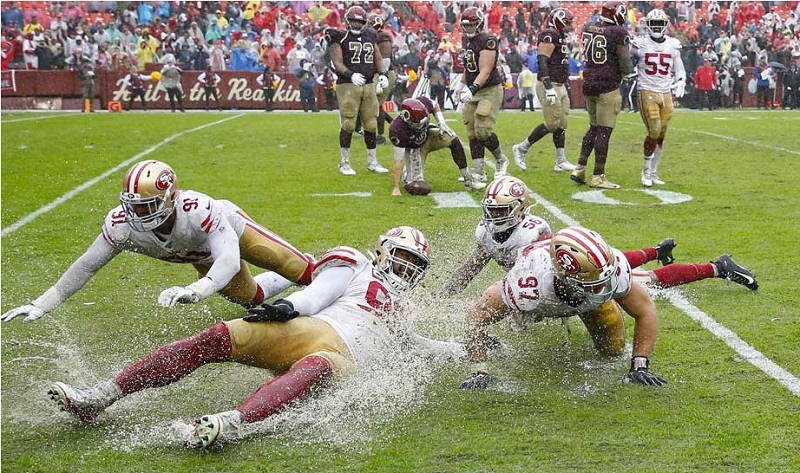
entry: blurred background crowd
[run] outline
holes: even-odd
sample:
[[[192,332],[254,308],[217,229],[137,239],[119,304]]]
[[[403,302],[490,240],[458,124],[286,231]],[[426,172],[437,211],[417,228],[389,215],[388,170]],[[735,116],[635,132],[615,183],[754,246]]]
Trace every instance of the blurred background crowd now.
[[[344,11],[355,4],[384,17],[387,29],[393,36],[393,63],[399,78],[395,98],[402,101],[405,86],[419,77],[427,77],[431,87],[448,89],[450,73],[459,72],[460,28],[455,27],[462,9],[473,5],[485,10],[488,28],[499,37],[503,69],[513,75],[528,69],[536,74],[536,37],[551,9],[567,7],[575,14],[575,31],[579,32],[583,23],[595,19],[602,2],[439,1],[419,2],[368,2],[302,1],[284,2],[249,1],[207,2],[147,1],[29,2],[2,2],[2,69],[52,69],[79,68],[81,61],[88,58],[96,69],[127,71],[132,64],[144,69],[149,63],[166,63],[173,59],[183,70],[230,70],[282,72],[324,74],[327,64],[323,34],[326,28],[343,28]],[[734,93],[749,84],[741,68],[756,67],[760,86],[774,87],[776,73],[781,72],[784,85],[797,81],[797,66],[800,61],[800,2],[677,1],[659,2],[630,2],[628,28],[632,34],[644,34],[640,20],[651,8],[662,7],[671,19],[670,34],[680,40],[689,79],[706,58],[718,72],[719,90]],[[570,68],[573,75],[580,76],[584,62],[577,35],[573,32],[568,41],[572,50]]]

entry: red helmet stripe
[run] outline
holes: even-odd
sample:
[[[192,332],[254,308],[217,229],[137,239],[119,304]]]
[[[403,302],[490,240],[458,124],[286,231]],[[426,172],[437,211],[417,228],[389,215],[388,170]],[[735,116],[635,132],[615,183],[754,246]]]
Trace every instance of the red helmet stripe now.
[[[125,191],[131,193],[138,193],[138,188],[139,180],[146,167],[151,164],[157,162],[154,160],[150,160],[148,161],[144,161],[137,164],[131,169],[126,177],[126,180],[124,188]]]
[[[589,257],[591,257],[596,267],[601,268],[609,264],[611,255],[609,255],[604,247],[598,245],[594,237],[584,229],[579,227],[571,227],[566,230],[567,236],[574,241],[574,243],[584,249]]]
[[[492,182],[486,192],[486,196],[489,197],[496,198],[497,194],[499,193],[505,182],[505,178],[501,178]]]

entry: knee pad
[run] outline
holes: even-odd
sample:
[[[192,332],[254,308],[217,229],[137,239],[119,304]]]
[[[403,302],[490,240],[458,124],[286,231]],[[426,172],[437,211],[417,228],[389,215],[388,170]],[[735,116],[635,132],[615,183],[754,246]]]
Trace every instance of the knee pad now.
[[[318,351],[306,356],[315,356],[323,358],[330,363],[332,370],[332,376],[335,382],[352,375],[355,371],[356,367],[354,362],[347,357],[335,352],[329,351]]]

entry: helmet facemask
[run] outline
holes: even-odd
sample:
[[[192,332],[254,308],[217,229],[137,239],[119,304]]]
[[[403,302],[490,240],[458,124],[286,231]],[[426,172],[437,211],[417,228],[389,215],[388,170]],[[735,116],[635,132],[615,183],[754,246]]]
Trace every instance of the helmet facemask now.
[[[524,212],[521,201],[517,200],[507,203],[494,203],[486,202],[490,199],[485,199],[481,204],[483,211],[482,220],[489,232],[493,234],[502,232],[508,230],[517,226],[523,218]]]
[[[417,286],[425,276],[430,265],[430,259],[427,241],[422,233],[410,227],[399,227],[389,231],[380,237],[376,247],[376,267],[395,290],[400,291],[410,290]]]
[[[126,222],[136,231],[145,232],[154,230],[163,224],[170,216],[174,208],[174,201],[172,194],[172,184],[163,195],[159,194],[147,197],[143,197],[136,193],[120,192],[120,201],[125,212],[126,216]]]
[[[656,18],[648,18],[645,23],[647,31],[650,37],[654,39],[660,39],[664,37],[668,29],[669,21],[664,19]]]
[[[576,306],[583,302],[593,305],[599,305],[612,299],[616,289],[617,261],[612,249],[598,233],[579,227],[569,227],[556,233],[551,240],[550,252],[553,264],[557,294],[564,302]]]

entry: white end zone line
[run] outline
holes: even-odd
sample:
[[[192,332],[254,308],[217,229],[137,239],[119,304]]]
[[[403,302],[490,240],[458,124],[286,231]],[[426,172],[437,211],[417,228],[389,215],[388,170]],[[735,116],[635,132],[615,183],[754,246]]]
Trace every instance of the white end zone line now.
[[[800,396],[800,379],[775,363],[743,340],[731,330],[723,326],[690,302],[683,296],[671,290],[667,299],[679,310],[708,330],[717,338],[725,343],[744,359],[784,386],[796,396]],[[567,215],[556,206],[535,192],[528,192],[531,196],[556,218],[567,225],[579,225],[578,221]]]
[[[66,113],[55,115],[50,115],[42,117],[28,117],[24,118],[0,120],[0,123],[4,124],[31,121],[47,120],[48,119],[70,117],[80,116],[84,115],[80,112],[75,113]]]
[[[174,134],[130,158],[111,169],[69,191],[56,199],[1,230],[0,237],[4,237],[23,227],[41,215],[50,211],[69,200],[79,193],[91,187],[97,183],[121,170],[126,168],[133,163],[148,155],[160,147],[183,135],[197,131],[244,116],[244,114],[239,114],[229,117]]]

